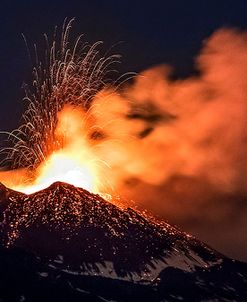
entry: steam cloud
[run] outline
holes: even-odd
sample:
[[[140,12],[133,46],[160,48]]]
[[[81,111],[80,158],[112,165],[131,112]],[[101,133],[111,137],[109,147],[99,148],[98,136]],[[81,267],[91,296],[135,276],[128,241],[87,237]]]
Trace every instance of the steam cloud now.
[[[247,83],[246,79],[247,69],[247,34],[232,30],[221,30],[216,33],[206,42],[202,51],[196,60],[199,75],[183,80],[173,81],[169,79],[170,68],[165,66],[159,66],[144,72],[137,77],[134,84],[125,88],[121,94],[101,92],[94,102],[92,110],[99,128],[103,130],[106,139],[103,147],[112,151],[107,160],[113,170],[119,170],[119,177],[135,177],[150,184],[159,185],[174,175],[198,176],[205,178],[219,189],[228,192],[247,190],[247,180],[243,176],[247,171],[247,161],[246,157],[247,143],[246,119],[247,115]]]
[[[101,92],[95,100],[91,109],[99,129],[103,131],[100,155],[109,163],[117,191],[142,202],[144,206],[184,227],[188,230],[200,235],[206,240],[234,256],[245,257],[247,250],[247,246],[242,243],[246,235],[243,231],[246,226],[246,208],[247,180],[245,176],[247,172],[247,133],[246,129],[247,115],[247,33],[232,29],[221,29],[212,35],[204,44],[201,52],[196,60],[197,75],[174,81],[170,79],[172,69],[165,65],[152,68],[137,76],[133,84],[126,86],[120,94],[112,91]],[[215,230],[215,237],[205,228],[211,223]],[[225,232],[220,245],[216,236]],[[230,245],[242,251],[237,256]]]

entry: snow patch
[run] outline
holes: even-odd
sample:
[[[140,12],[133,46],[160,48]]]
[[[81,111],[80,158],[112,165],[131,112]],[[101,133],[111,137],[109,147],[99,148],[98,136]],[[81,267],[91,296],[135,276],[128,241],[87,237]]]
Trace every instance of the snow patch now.
[[[187,272],[191,272],[195,271],[196,267],[200,267],[207,268],[219,263],[217,262],[205,262],[197,255],[194,252],[190,251],[187,255],[179,253],[179,251],[176,251],[166,257],[161,257],[158,259],[154,259],[145,265],[144,269],[140,272],[127,272],[125,277],[119,276],[116,271],[114,267],[114,263],[110,261],[99,262],[93,263],[84,263],[80,265],[80,271],[76,271],[67,269],[63,269],[62,271],[69,274],[77,275],[94,276],[98,276],[115,279],[137,282],[153,281],[163,270],[169,267],[173,267]]]
[[[46,272],[38,272],[38,274],[42,277],[48,277],[49,274]]]

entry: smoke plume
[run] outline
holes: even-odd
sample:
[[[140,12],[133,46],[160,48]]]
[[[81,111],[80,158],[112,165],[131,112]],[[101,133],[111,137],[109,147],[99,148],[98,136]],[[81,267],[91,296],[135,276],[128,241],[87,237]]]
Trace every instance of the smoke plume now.
[[[128,86],[119,94],[112,92],[101,92],[94,101],[92,108],[98,127],[103,130],[105,140],[102,148],[111,152],[106,160],[119,177],[119,181],[130,177],[137,178],[149,184],[160,185],[175,175],[183,175],[191,177],[202,177],[219,189],[225,192],[246,191],[247,187],[247,180],[243,176],[247,170],[246,150],[247,144],[246,120],[247,114],[247,103],[246,99],[247,85],[246,77],[247,71],[247,34],[236,31],[224,29],[217,32],[205,42],[201,53],[196,60],[196,65],[199,75],[182,80],[173,81],[169,79],[171,68],[164,66],[158,66],[144,72],[137,76],[133,85]]]
[[[103,91],[95,99],[91,108],[97,127],[101,130],[99,154],[109,165],[116,191],[136,200],[160,216],[165,217],[202,237],[215,246],[234,256],[245,258],[247,247],[242,243],[246,237],[244,229],[246,219],[247,171],[247,133],[246,129],[247,115],[247,33],[232,29],[221,29],[204,42],[201,52],[195,60],[197,74],[185,79],[171,80],[172,68],[165,65],[155,67],[141,73],[119,93],[112,91]],[[215,228],[214,234],[220,234],[224,237],[220,241],[205,228],[210,225]],[[239,250],[234,253],[232,246]],[[231,236],[239,232],[239,236]]]

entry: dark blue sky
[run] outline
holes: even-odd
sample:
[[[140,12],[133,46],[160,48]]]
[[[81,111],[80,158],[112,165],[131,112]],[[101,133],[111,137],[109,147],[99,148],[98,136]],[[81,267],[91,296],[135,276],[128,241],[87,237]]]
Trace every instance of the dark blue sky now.
[[[98,40],[103,40],[107,48],[120,41],[124,42],[115,47],[115,51],[123,55],[122,64],[119,68],[120,72],[133,71],[140,71],[153,65],[161,63],[169,63],[175,67],[178,75],[182,76],[191,72],[193,59],[200,49],[202,41],[218,28],[225,26],[237,27],[247,29],[247,0],[198,0],[142,1],[84,0],[26,1],[16,0],[14,1],[1,1],[0,14],[0,129],[10,129],[17,126],[22,109],[22,102],[23,92],[21,88],[23,82],[27,80],[31,72],[31,66],[21,34],[24,33],[30,45],[37,41],[41,41],[43,32],[52,33],[55,25],[61,25],[65,17],[75,17],[74,32],[78,33],[85,33],[85,39],[90,42],[94,42]]]

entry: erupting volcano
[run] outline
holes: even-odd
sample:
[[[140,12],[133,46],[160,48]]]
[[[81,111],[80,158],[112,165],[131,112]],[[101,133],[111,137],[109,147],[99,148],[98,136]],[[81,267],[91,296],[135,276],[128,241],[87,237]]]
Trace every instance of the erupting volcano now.
[[[32,193],[47,187],[56,181],[64,181],[94,192],[99,192],[102,186],[106,186],[107,182],[104,177],[105,169],[109,167],[107,161],[98,155],[100,144],[96,142],[101,139],[101,133],[107,125],[101,126],[98,121],[101,109],[97,101],[97,94],[107,88],[106,74],[110,73],[109,66],[116,62],[118,56],[99,57],[98,47],[100,43],[96,43],[92,46],[82,43],[80,36],[70,50],[68,40],[72,20],[65,24],[61,36],[61,48],[57,49],[58,42],[54,41],[46,52],[45,63],[39,62],[33,70],[34,81],[32,87],[26,87],[26,96],[27,108],[23,115],[23,124],[16,130],[7,134],[10,145],[0,151],[4,154],[3,163],[8,165],[13,169],[25,168],[25,172],[20,177],[17,182],[8,179],[3,181],[10,187],[22,192]],[[100,98],[107,99],[107,93]],[[46,37],[47,46],[50,44]],[[46,76],[49,70],[49,77]]]
[[[92,46],[83,44],[80,37],[72,44],[68,42],[72,20],[64,24],[60,41],[51,41],[45,36],[48,47],[45,53],[44,63],[37,61],[33,71],[34,80],[31,86],[26,86],[26,109],[23,115],[23,123],[18,129],[8,134],[8,145],[1,149],[3,165],[9,169],[0,173],[0,278],[0,301],[6,302],[13,301],[178,301],[242,301],[246,300],[247,268],[246,264],[228,258],[193,237],[163,221],[121,200],[116,189],[120,187],[120,181],[127,181],[127,176],[131,175],[133,179],[140,177],[148,184],[154,184],[165,179],[172,169],[172,158],[168,159],[165,174],[160,165],[160,158],[152,157],[152,151],[160,148],[160,144],[152,145],[149,135],[155,131],[154,126],[164,122],[167,132],[167,140],[174,141],[176,137],[167,130],[176,118],[176,112],[160,112],[151,104],[138,106],[125,98],[131,96],[136,87],[121,91],[126,82],[120,77],[113,84],[111,78],[115,71],[111,66],[120,60],[118,56],[100,55],[98,42]],[[187,163],[183,157],[190,149],[179,145],[176,151],[183,164],[182,171],[193,173],[201,168],[197,161]],[[140,158],[140,150],[135,147],[141,142],[145,156]],[[219,172],[219,184],[223,180]],[[141,191],[140,197],[146,193]]]
[[[31,184],[21,185],[14,188],[19,191],[27,193],[33,193],[42,189],[46,188],[53,183],[57,181],[61,181],[86,189],[91,192],[99,193],[104,183],[99,181],[105,179],[100,173],[103,165],[108,165],[100,160],[87,139],[87,125],[84,125],[85,115],[83,111],[77,108],[69,107],[65,107],[58,114],[58,122],[55,136],[56,142],[62,147],[57,150],[52,150],[50,155],[35,169],[35,179]],[[85,132],[85,137],[81,135]]]
[[[0,191],[1,201],[0,210],[3,216],[0,232],[1,238],[0,262],[3,269],[0,274],[0,295],[3,301],[12,301],[21,300],[23,296],[26,301],[82,301],[131,301],[135,300],[148,301],[174,301],[184,299],[188,301],[195,301],[199,300],[210,301],[214,300],[243,301],[246,294],[246,265],[228,259],[199,241],[164,222],[157,221],[143,213],[134,210],[130,208],[121,208],[83,189],[68,184],[56,182],[46,189],[31,195],[16,192],[2,186]],[[8,245],[8,249],[2,248]]]

